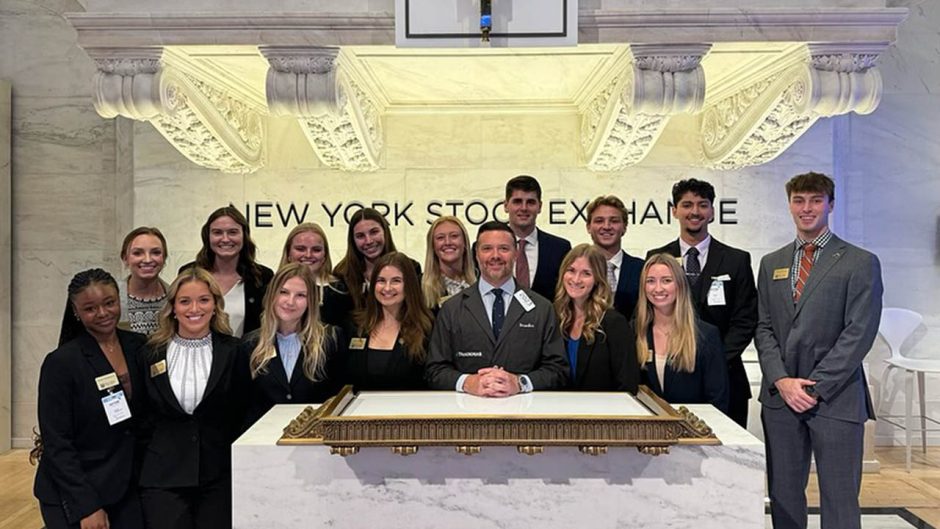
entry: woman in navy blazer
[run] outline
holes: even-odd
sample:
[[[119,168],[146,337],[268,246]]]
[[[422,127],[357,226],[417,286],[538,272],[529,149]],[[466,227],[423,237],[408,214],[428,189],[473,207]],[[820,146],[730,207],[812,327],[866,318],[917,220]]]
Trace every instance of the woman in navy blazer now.
[[[145,518],[150,529],[227,529],[231,527],[231,445],[239,431],[244,414],[243,393],[235,382],[238,339],[231,336],[221,291],[210,273],[202,268],[192,267],[184,270],[170,286],[167,304],[161,312],[159,329],[150,337],[143,367],[148,411],[148,444],[143,458],[140,481],[141,497]]]
[[[729,402],[729,383],[722,343],[716,327],[697,319],[691,300],[688,283],[676,258],[664,253],[650,256],[644,265],[640,280],[646,300],[637,304],[635,344],[643,383],[669,403],[709,403],[727,413]]]
[[[585,391],[628,391],[633,394],[637,393],[639,375],[635,347],[627,320],[624,316],[612,308],[610,287],[606,278],[606,260],[600,250],[589,244],[581,244],[570,250],[563,260],[560,269],[561,275],[557,283],[554,305],[567,348],[570,371],[571,389]]]
[[[143,521],[136,483],[135,461],[139,455],[135,435],[140,419],[143,388],[138,369],[138,355],[147,339],[142,335],[116,329],[121,313],[118,287],[113,277],[102,269],[90,269],[75,275],[68,287],[68,300],[57,349],[46,356],[40,372],[38,409],[41,438],[34,454],[40,457],[34,489],[45,525],[48,529],[71,528],[143,528]],[[117,404],[113,409],[126,412],[108,415],[105,403]]]
[[[247,410],[243,425],[248,428],[276,404],[292,403],[297,404],[321,403],[336,394],[342,385],[340,367],[342,359],[337,347],[341,342],[334,327],[320,323],[318,289],[314,275],[306,265],[296,262],[283,265],[276,274],[265,297],[261,328],[245,337],[240,345],[238,365],[240,379],[249,385]]]

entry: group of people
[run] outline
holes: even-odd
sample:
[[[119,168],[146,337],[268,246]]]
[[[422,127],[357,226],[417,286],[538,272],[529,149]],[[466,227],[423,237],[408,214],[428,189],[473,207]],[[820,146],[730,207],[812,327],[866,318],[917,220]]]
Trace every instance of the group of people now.
[[[756,287],[748,252],[719,243],[708,232],[714,217],[715,190],[709,183],[692,178],[672,186],[673,215],[681,227],[678,239],[639,258],[622,250],[629,213],[617,196],[599,196],[586,207],[589,243],[571,244],[536,227],[542,204],[540,183],[526,175],[507,182],[504,202],[509,222],[490,221],[479,226],[474,242],[457,217],[440,217],[429,227],[424,267],[396,249],[387,220],[375,209],[363,208],[350,218],[345,257],[333,268],[326,233],[315,223],[298,224],[288,235],[276,273],[258,262],[247,219],[233,206],[214,210],[201,229],[202,248],[169,285],[160,275],[169,251],[158,228],[139,227],[126,236],[120,253],[129,275],[118,280],[100,268],[79,272],[70,283],[58,348],[43,361],[39,386],[39,466],[34,489],[48,528],[206,528],[231,526],[230,447],[235,438],[277,403],[320,403],[349,383],[359,390],[448,390],[495,398],[540,390],[636,391],[641,383],[669,402],[712,404],[745,427],[750,390],[741,355],[754,338],[764,376],[761,392],[773,517],[778,527],[798,527],[806,515],[805,488],[811,451],[819,467],[824,517],[856,517],[861,464],[861,425],[872,413],[860,361],[873,342],[882,301],[878,258],[837,238],[827,229],[835,185],[825,174],[809,173],[792,178],[786,188],[797,239],[763,259]]]

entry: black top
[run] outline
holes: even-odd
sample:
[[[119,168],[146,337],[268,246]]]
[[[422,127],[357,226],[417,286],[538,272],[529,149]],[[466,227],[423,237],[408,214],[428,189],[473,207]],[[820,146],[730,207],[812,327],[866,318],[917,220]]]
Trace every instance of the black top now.
[[[346,351],[345,374],[346,381],[354,386],[357,391],[367,390],[380,391],[405,390],[422,390],[427,388],[424,378],[424,363],[412,361],[400,340],[396,341],[394,348],[388,351],[370,348],[368,333],[364,337],[350,324],[346,329],[343,347]]]
[[[143,412],[141,405],[145,394],[138,359],[146,340],[146,336],[118,329],[117,333],[126,361],[131,382],[130,419],[110,426],[101,399],[109,393],[123,389],[121,385],[99,391],[96,378],[115,372],[93,337],[85,332],[47,355],[41,367],[39,383],[38,415],[43,444],[43,452],[36,475],[34,493],[41,502],[59,505],[70,523],[78,524],[80,520],[101,508],[120,501],[129,490],[136,486],[134,472],[140,451],[135,437]]]
[[[322,286],[321,291],[322,295],[319,315],[322,322],[326,324],[335,326],[339,328],[344,328],[351,319],[354,307],[354,302],[343,279],[339,279],[332,281],[327,285]]]
[[[635,342],[632,331],[625,317],[614,309],[610,309],[605,312],[599,327],[595,332],[593,343],[587,344],[582,335],[578,348],[576,374],[569,389],[581,391],[627,391],[635,395],[638,389],[639,373]]]
[[[341,330],[328,325],[324,346],[326,357],[324,368],[324,378],[315,382],[306,377],[303,368],[303,361],[305,350],[302,349],[289,379],[279,356],[269,360],[264,371],[252,380],[250,372],[250,357],[258,342],[258,332],[256,331],[246,336],[239,346],[236,374],[240,384],[245,384],[247,395],[246,413],[241,427],[245,431],[276,404],[318,404],[335,395],[343,385],[342,368],[343,352],[340,346],[345,343]]]

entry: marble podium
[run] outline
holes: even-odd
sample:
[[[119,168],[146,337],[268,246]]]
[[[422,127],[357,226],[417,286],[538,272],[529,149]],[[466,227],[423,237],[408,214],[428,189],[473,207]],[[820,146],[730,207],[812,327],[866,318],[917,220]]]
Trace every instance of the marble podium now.
[[[546,446],[542,454],[527,456],[510,446],[487,446],[471,457],[444,446],[422,446],[418,452],[407,457],[392,453],[387,447],[365,447],[349,457],[334,456],[325,445],[277,445],[285,426],[306,408],[302,405],[276,406],[233,445],[233,519],[235,528],[325,527],[344,528],[427,528],[536,527],[540,529],[581,527],[592,528],[638,527],[755,528],[764,527],[764,456],[761,442],[708,405],[688,405],[689,410],[708,424],[722,444],[718,445],[675,445],[667,455],[648,456],[631,447],[611,446],[605,455],[585,455],[573,446]],[[515,413],[540,409],[526,394],[496,401],[453,394],[455,406],[471,413]]]

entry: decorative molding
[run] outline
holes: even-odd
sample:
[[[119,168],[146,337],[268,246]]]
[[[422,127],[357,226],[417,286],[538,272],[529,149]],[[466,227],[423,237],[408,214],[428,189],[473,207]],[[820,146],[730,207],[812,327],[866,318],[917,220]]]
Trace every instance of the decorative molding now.
[[[309,143],[321,161],[327,166],[346,171],[372,171],[378,169],[383,145],[383,133],[380,110],[375,100],[357,83],[342,73],[338,47],[262,47],[261,51],[270,64],[266,84],[268,106],[272,115],[296,116]]]
[[[769,162],[787,149],[819,119],[853,112],[867,114],[874,111],[879,104],[882,91],[881,75],[874,65],[877,54],[871,53],[870,46],[859,53],[815,47],[809,49],[806,61],[778,75],[768,77],[712,105],[701,114],[700,125],[702,165],[710,168],[730,170]]]
[[[671,116],[678,113],[697,112],[703,104],[705,91],[705,79],[701,64],[702,57],[708,52],[710,44],[680,45],[639,45],[631,47],[633,59],[622,76],[601,87],[581,112],[581,140],[588,168],[597,171],[616,171],[635,164],[643,160],[652,148]]]
[[[99,68],[94,77],[95,92],[94,97],[96,111],[105,119],[120,116],[151,123],[179,152],[199,166],[231,173],[247,173],[255,171],[264,165],[264,147],[265,123],[259,112],[230,93],[165,64],[161,58],[162,50],[156,49],[139,50],[100,50],[91,54]]]

